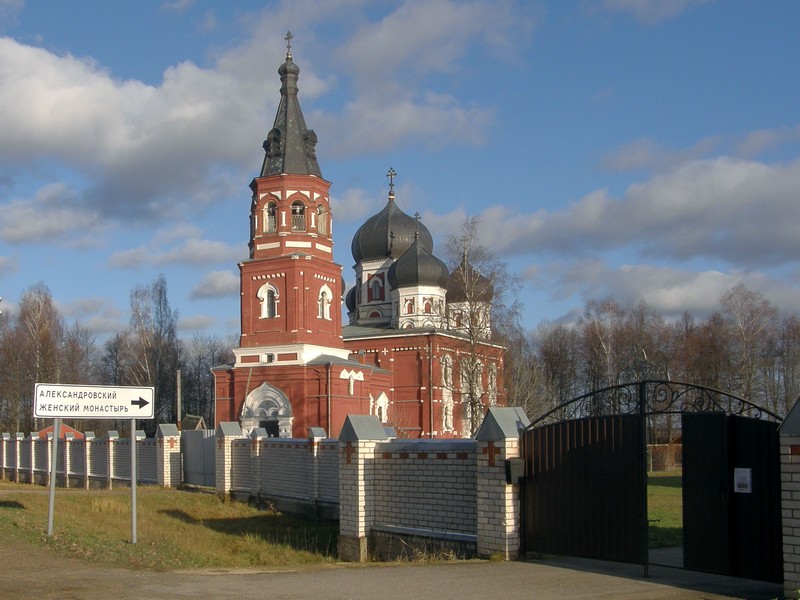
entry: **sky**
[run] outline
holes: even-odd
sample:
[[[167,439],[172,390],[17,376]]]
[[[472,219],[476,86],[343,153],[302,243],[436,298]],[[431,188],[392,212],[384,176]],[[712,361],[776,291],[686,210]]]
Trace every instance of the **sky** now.
[[[800,59],[797,37],[800,3],[793,0],[299,0],[274,1],[236,0],[0,0],[0,309],[13,315],[25,290],[45,283],[67,322],[79,322],[101,340],[129,323],[130,292],[164,274],[181,336],[239,334],[238,262],[247,258],[251,180],[259,174],[264,152],[261,145],[275,118],[288,31],[292,32],[293,61],[300,67],[299,97],[307,125],[318,133],[317,158],[331,189],[335,261],[343,266],[347,288],[355,282],[350,240],[361,223],[387,203],[389,167],[395,168],[397,205],[410,215],[418,212],[435,239],[434,253],[444,259],[445,240],[469,217],[478,217],[481,241],[519,277],[524,326],[533,331],[541,322],[573,322],[590,299],[613,298],[623,306],[643,300],[669,319],[687,312],[703,319],[719,308],[721,294],[740,283],[759,292],[786,314],[800,313]]]

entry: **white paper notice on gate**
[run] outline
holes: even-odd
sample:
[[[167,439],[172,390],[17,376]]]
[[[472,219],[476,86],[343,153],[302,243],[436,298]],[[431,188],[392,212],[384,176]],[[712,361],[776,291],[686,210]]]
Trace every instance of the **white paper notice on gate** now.
[[[752,468],[734,468],[734,493],[752,493]]]

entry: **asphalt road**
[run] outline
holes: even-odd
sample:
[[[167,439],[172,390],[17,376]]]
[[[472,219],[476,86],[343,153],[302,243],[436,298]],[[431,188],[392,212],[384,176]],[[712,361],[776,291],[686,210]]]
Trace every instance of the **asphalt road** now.
[[[417,599],[449,600],[509,598],[520,599],[645,599],[649,600],[718,599],[734,598],[760,600],[782,597],[782,586],[688,572],[664,567],[651,567],[649,577],[643,577],[643,567],[576,559],[556,558],[538,561],[494,562],[478,561],[432,564],[372,564],[364,566],[347,564],[305,569],[233,569],[151,572],[104,567],[81,561],[55,557],[47,549],[0,541],[0,599],[78,599],[82,600],[109,599],[163,600],[204,598],[217,600],[251,598],[343,600],[350,599],[412,600]]]

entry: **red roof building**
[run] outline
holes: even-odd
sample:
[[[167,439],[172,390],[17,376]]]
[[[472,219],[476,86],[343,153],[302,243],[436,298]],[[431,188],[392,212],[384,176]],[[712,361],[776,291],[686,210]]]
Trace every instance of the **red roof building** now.
[[[272,436],[305,437],[311,427],[323,428],[332,438],[337,436],[348,414],[375,414],[401,437],[417,438],[469,436],[487,406],[504,403],[502,391],[503,347],[489,342],[490,328],[482,326],[480,340],[465,333],[463,286],[454,285],[446,265],[433,254],[433,238],[420,220],[403,213],[394,200],[394,171],[390,169],[390,191],[386,208],[364,222],[351,243],[357,282],[347,295],[348,326],[341,326],[344,285],[341,266],[333,262],[331,183],[323,179],[316,155],[317,134],[307,127],[297,98],[299,69],[294,63],[289,45],[285,62],[279,69],[282,87],[276,119],[264,143],[265,156],[260,174],[251,183],[249,258],[239,263],[241,332],[234,364],[215,368],[215,422],[238,421],[246,432],[261,426]],[[482,405],[465,401],[467,386]],[[481,310],[488,314],[490,295]],[[455,291],[448,301],[448,287]]]

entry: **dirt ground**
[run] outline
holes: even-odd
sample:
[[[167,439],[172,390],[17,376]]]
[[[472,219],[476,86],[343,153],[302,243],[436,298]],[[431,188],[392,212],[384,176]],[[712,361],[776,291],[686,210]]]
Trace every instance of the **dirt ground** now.
[[[57,599],[94,600],[105,599],[168,600],[190,598],[237,599],[243,598],[318,599],[445,599],[535,598],[552,599],[570,598],[667,600],[745,598],[766,600],[781,597],[781,586],[710,576],[671,569],[651,567],[650,577],[642,578],[642,567],[573,559],[553,559],[545,561],[490,562],[482,561],[438,564],[342,565],[304,569],[213,569],[157,573],[105,567],[77,560],[57,557],[48,548],[0,540],[0,599]]]

